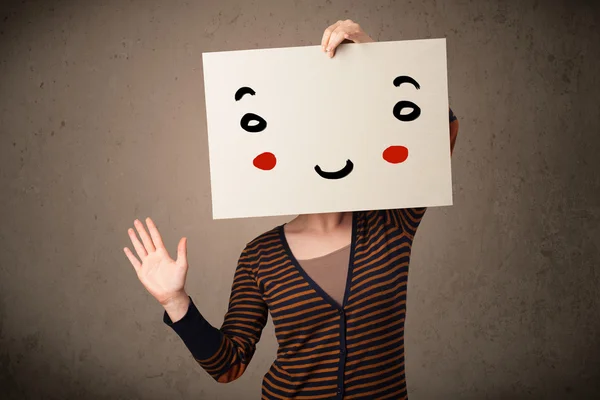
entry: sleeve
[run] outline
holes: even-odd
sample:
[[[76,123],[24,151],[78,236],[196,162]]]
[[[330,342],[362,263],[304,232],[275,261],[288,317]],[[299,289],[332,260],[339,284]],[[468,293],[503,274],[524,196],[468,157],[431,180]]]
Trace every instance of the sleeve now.
[[[426,212],[427,208],[407,208],[405,209],[394,209],[386,211],[386,216],[388,221],[403,230],[410,238],[414,238],[417,230]],[[458,119],[450,107],[449,110],[449,124],[451,124]],[[451,145],[453,148],[456,137],[451,137]]]
[[[450,112],[450,150],[452,156],[452,154],[456,143],[459,127],[458,119],[451,109],[450,108],[449,114]]]
[[[449,109],[449,123],[451,123],[457,120],[457,118],[455,114],[454,113],[450,107]]]
[[[177,333],[200,366],[219,383],[226,383],[234,381],[244,373],[254,354],[263,329],[267,322],[268,308],[261,295],[251,266],[245,263],[242,255],[236,269],[231,291],[228,308],[222,326],[218,329],[209,324],[200,313],[191,300],[187,313],[183,318],[173,323],[165,311],[163,321]]]

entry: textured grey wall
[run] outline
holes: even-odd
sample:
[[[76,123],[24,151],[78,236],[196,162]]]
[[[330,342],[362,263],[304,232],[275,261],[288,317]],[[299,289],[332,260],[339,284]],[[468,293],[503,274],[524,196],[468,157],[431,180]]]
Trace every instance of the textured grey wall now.
[[[197,366],[177,336],[161,322],[162,309],[142,288],[121,250],[128,242],[126,231],[136,217],[153,216],[172,251],[182,234],[189,238],[191,262],[187,290],[214,325],[222,322],[237,257],[246,241],[285,219],[264,219],[220,222],[211,221],[201,57],[203,51],[318,44],[324,27],[340,18],[353,18],[378,40],[448,37],[450,101],[462,124],[453,163],[455,207],[430,210],[415,241],[410,280],[407,329],[407,377],[412,399],[591,399],[600,397],[600,216],[599,9],[597,1],[434,1],[120,1],[3,1],[0,17],[0,154],[2,189],[0,193],[0,397],[11,399],[258,399],[261,380],[276,352],[272,325],[268,325],[250,368],[242,379],[229,385],[216,384]]]

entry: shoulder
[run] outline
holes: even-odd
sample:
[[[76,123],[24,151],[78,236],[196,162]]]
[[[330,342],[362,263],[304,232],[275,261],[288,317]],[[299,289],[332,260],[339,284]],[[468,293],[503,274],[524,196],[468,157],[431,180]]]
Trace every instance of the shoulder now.
[[[381,209],[376,210],[371,210],[354,212],[354,218],[356,227],[360,232],[360,230],[368,228],[367,231],[380,230],[382,225],[386,225],[390,223],[389,210]]]
[[[281,225],[274,227],[267,231],[262,233],[251,240],[246,244],[242,252],[242,257],[251,258],[256,258],[274,251],[281,243],[281,230]]]
[[[403,232],[412,238],[415,234],[418,227],[427,209],[425,206],[420,208],[385,209],[360,213],[360,217],[357,217],[358,223],[368,228],[368,233],[378,235],[383,234],[382,228],[392,228],[399,232]],[[385,231],[385,235],[391,232]]]
[[[260,234],[246,244],[240,255],[238,263],[238,269],[247,270],[256,280],[261,265],[270,260],[277,258],[277,254],[281,252],[282,247],[281,242],[281,238],[282,226],[277,226],[269,230]]]

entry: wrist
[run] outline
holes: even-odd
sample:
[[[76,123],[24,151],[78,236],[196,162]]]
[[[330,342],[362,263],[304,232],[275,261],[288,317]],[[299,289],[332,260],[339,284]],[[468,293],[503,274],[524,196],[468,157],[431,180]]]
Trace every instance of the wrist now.
[[[183,318],[187,314],[190,304],[190,299],[188,295],[184,292],[174,296],[167,301],[161,303],[165,311],[173,323],[177,322]]]
[[[183,290],[181,291],[176,293],[170,296],[164,300],[160,301],[160,304],[164,307],[172,306],[180,304],[185,303],[189,300],[188,294]]]

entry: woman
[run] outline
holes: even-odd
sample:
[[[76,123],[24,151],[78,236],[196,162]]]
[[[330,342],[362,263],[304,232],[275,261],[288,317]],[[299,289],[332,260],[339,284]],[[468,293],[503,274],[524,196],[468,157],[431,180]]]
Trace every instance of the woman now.
[[[279,347],[276,359],[263,380],[262,399],[394,399],[407,398],[405,378],[403,339],[408,269],[413,240],[426,208],[389,210],[302,215],[255,238],[243,250],[236,269],[227,313],[220,329],[211,326],[202,316],[184,289],[187,270],[186,239],[180,239],[176,261],[169,257],[153,220],[147,219],[148,233],[139,219],[133,222],[142,242],[131,228],[128,232],[140,261],[128,248],[124,249],[141,282],[165,309],[163,319],[181,338],[198,363],[218,382],[230,382],[240,377],[250,363],[270,311],[272,315]],[[330,58],[344,40],[362,43],[374,41],[356,23],[347,20],[337,22],[324,31],[321,46]],[[451,152],[454,147],[459,124],[450,109]]]

